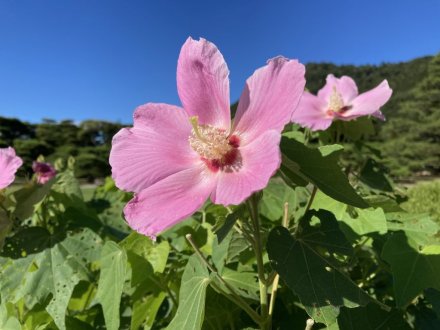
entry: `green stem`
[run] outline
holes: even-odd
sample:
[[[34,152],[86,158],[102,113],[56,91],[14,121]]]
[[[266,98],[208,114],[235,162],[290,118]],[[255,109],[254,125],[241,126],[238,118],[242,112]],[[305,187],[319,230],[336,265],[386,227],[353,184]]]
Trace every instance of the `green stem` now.
[[[242,297],[238,295],[233,287],[221,277],[217,270],[214,266],[210,264],[193,240],[191,234],[187,234],[186,238],[197,254],[201,260],[206,266],[216,277],[230,292],[233,296],[225,295],[226,297],[235,303],[245,311],[254,321],[256,323],[260,325],[262,321],[259,315],[244,301]],[[211,283],[212,286],[216,288],[219,292],[223,292],[215,283]]]
[[[304,214],[306,214],[309,210],[312,204],[318,189],[314,184],[313,189],[311,195],[305,210]]]
[[[252,195],[248,201],[248,205],[253,225],[255,245],[255,251],[257,263],[258,274],[260,293],[261,316],[265,322],[261,325],[261,330],[267,329],[268,311],[267,286],[267,282],[265,277],[262,247],[260,228],[260,223],[258,211],[258,200],[255,195]]]
[[[269,312],[268,328],[270,329],[272,325],[273,312],[274,310],[275,302],[278,288],[279,280],[279,274],[276,273],[272,283],[272,289],[270,301],[269,306]],[[282,225],[287,229],[288,229],[289,221],[289,216],[288,212],[289,210],[289,206],[287,202],[284,205],[283,214],[283,218]]]

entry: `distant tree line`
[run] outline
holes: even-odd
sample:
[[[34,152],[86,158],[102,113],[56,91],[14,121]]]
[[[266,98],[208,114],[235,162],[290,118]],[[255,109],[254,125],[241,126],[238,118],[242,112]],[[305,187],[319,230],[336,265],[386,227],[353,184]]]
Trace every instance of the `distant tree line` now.
[[[32,163],[39,155],[43,155],[48,161],[54,161],[58,158],[68,158],[70,155],[75,157],[76,173],[78,177],[92,180],[96,178],[104,177],[110,174],[110,168],[108,164],[108,157],[111,145],[112,136],[124,125],[104,121],[92,120],[84,121],[77,125],[72,120],[65,120],[58,122],[48,119],[43,119],[42,123],[34,124],[23,122],[17,119],[6,118],[0,117],[0,146],[13,146],[18,154],[23,158],[25,165],[21,171],[30,173],[30,167]]]
[[[349,75],[357,82],[360,92],[373,88],[386,78],[394,91],[391,101],[382,109],[388,121],[376,123],[377,134],[369,137],[367,142],[372,144],[376,149],[381,151],[381,160],[390,170],[393,175],[399,177],[406,177],[419,173],[440,174],[440,54],[433,57],[425,57],[402,63],[391,64],[355,66],[351,65],[336,65],[329,63],[312,63],[307,65],[307,89],[314,93],[324,85],[327,74],[332,73],[337,76]],[[76,173],[78,177],[91,180],[111,174],[108,159],[112,137],[122,127],[128,125],[95,120],[88,120],[76,125],[72,120],[54,121],[46,118],[40,124],[30,124],[17,119],[0,117],[0,146],[14,145],[17,152],[25,161],[24,171],[29,171],[31,162],[41,155],[52,161],[60,157],[65,158],[71,155],[76,157]]]

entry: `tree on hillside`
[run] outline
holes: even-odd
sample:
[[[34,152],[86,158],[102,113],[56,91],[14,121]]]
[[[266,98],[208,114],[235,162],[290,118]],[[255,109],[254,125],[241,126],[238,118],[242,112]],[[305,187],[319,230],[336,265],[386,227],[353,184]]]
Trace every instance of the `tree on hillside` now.
[[[428,171],[433,174],[440,174],[440,62],[440,53],[431,60],[428,69],[427,76],[413,89],[408,98],[400,103],[395,117],[383,128],[382,136],[386,142],[384,145],[384,153],[389,166],[400,175],[405,176],[413,172]]]
[[[8,118],[0,117],[0,147],[10,146],[15,139],[28,139],[34,137],[35,133],[34,134],[34,129],[31,124],[26,123],[14,118]]]

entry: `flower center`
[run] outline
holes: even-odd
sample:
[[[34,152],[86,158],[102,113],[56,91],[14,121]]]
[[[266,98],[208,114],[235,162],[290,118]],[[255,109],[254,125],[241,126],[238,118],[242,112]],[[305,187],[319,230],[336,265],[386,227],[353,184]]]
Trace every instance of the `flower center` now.
[[[337,90],[335,86],[333,86],[332,95],[331,93],[328,105],[329,110],[331,110],[335,112],[339,112],[344,106],[344,103],[341,95]]]
[[[340,93],[337,91],[336,86],[333,86],[332,94],[331,94],[329,99],[328,106],[327,114],[330,115],[339,114],[343,113],[351,108],[351,106],[346,106]]]
[[[209,125],[199,125],[197,116],[189,117],[193,128],[190,136],[189,137],[189,143],[192,149],[198,153],[208,166],[211,169],[216,171],[226,166],[231,166],[238,158],[238,149],[240,141],[236,135],[228,135],[224,129],[219,128]]]

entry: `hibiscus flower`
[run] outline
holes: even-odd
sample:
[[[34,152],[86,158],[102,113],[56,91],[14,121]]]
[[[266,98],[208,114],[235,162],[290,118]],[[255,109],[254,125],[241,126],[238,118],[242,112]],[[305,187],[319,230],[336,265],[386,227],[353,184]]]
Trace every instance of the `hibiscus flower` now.
[[[257,70],[247,81],[239,102],[235,119],[231,121],[229,94],[229,72],[222,55],[214,44],[203,39],[198,41],[188,38],[181,50],[177,68],[177,88],[183,107],[164,104],[149,103],[136,108],[134,115],[134,127],[123,129],[114,136],[110,158],[113,178],[120,189],[133,192],[135,196],[124,208],[125,217],[130,226],[137,231],[153,238],[159,233],[193,214],[209,197],[214,204],[232,205],[240,204],[254,192],[262,190],[279,167],[281,161],[279,146],[281,130],[289,121],[298,103],[305,86],[305,67],[297,61],[279,57],[269,60],[267,65]]]
[[[15,174],[18,169],[23,163],[21,159],[16,155],[15,150],[11,147],[6,148],[0,148],[0,189],[6,188],[8,186],[13,182],[15,178]]]
[[[44,184],[48,182],[50,180],[56,175],[56,171],[54,167],[49,163],[41,162],[33,162],[32,168],[37,178],[37,182],[40,184]]]
[[[305,127],[307,127],[314,131],[327,129],[331,124],[333,120],[340,120],[347,121],[355,119],[362,116],[371,115],[385,121],[385,118],[379,109],[391,98],[392,90],[388,84],[387,80],[382,81],[378,86],[362,94],[358,94],[357,86],[353,79],[347,76],[337,78],[330,74],[326,77],[326,85],[320,90],[316,96],[308,92],[304,92],[297,109],[293,114],[291,121]]]

